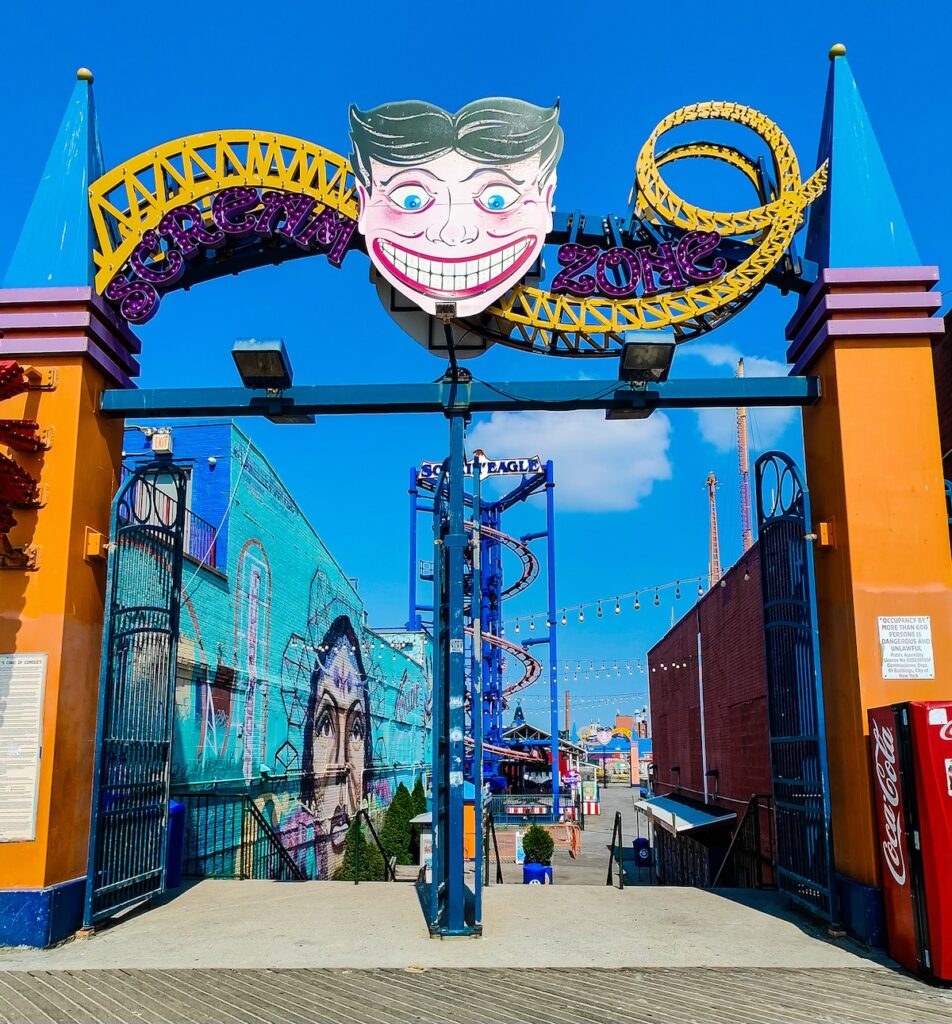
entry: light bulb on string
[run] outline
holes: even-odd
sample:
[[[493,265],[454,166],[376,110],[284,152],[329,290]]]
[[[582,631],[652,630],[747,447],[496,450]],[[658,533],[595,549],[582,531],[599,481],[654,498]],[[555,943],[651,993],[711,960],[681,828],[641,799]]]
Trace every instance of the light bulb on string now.
[[[520,632],[520,624],[518,619],[517,618],[515,625],[514,633],[519,634]]]
[[[579,607],[578,620],[580,623],[584,622],[584,611],[582,607]]]
[[[640,601],[638,597],[636,597],[634,604],[634,608],[635,612],[640,610]]]
[[[750,574],[749,570],[745,565],[745,570],[743,578],[745,582],[750,580]]]
[[[675,599],[680,599],[681,595],[680,587],[679,585],[679,581],[676,581],[676,584]]]
[[[534,631],[535,629],[535,624],[534,617],[530,617],[530,622],[529,627],[530,631]]]
[[[597,605],[597,618],[603,618],[603,612],[600,600]]]
[[[565,611],[563,610],[561,618],[561,623],[563,626],[567,625],[567,617]]]
[[[660,599],[658,590],[656,589],[655,595],[654,598],[654,604],[656,607],[660,605]]]
[[[620,614],[621,610],[621,608],[618,597],[616,597],[615,609],[614,610],[616,615]]]

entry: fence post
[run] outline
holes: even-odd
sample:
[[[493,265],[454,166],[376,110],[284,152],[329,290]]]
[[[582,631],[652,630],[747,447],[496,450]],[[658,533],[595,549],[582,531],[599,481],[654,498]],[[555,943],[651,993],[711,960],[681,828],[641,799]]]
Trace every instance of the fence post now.
[[[362,828],[360,822],[360,813],[359,811],[354,820],[357,830],[355,840],[355,856],[354,860],[355,868],[355,874],[354,885],[359,884],[360,866],[360,858],[362,834]]]

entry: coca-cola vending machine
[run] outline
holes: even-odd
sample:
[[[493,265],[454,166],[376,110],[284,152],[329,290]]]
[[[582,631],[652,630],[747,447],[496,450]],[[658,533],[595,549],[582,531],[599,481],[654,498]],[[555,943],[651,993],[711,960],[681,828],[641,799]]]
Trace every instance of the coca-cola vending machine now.
[[[891,957],[929,980],[952,981],[952,701],[912,701],[869,710],[874,802],[877,814],[888,949]]]

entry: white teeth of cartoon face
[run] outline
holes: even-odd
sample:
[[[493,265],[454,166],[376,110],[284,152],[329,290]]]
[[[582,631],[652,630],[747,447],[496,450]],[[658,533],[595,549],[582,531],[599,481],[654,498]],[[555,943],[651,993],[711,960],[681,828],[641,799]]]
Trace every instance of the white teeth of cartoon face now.
[[[443,291],[458,291],[485,286],[490,281],[503,274],[522,257],[530,243],[530,239],[524,239],[498,252],[470,260],[451,261],[435,260],[402,249],[389,242],[381,240],[380,249],[391,264],[400,274],[423,287]]]

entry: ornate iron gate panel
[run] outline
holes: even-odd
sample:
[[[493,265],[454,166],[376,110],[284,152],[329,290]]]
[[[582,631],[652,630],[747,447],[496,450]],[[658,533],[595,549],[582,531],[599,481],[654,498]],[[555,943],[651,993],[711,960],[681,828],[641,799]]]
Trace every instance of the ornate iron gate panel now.
[[[772,451],[760,456],[755,465],[755,474],[765,635],[771,768],[776,820],[777,886],[792,899],[830,921],[836,917],[826,740],[815,600],[814,576],[809,495],[795,463],[784,453]]]
[[[86,927],[164,890],[176,656],[179,621],[187,476],[183,470],[163,461],[139,469],[124,482],[114,501],[103,647],[85,915]]]

